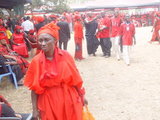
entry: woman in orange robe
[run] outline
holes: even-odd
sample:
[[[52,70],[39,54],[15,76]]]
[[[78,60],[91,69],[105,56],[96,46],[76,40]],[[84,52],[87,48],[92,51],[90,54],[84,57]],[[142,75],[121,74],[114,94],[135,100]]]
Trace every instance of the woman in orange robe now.
[[[75,54],[74,58],[77,60],[81,60],[85,58],[82,57],[82,47],[83,33],[83,26],[81,22],[81,17],[77,15],[76,15],[74,19],[75,19],[74,29],[74,33],[75,47]]]
[[[153,31],[152,38],[150,42],[159,41],[160,42],[160,35],[159,35],[159,30],[160,30],[160,13],[157,13],[157,17],[155,18],[155,22],[154,23],[152,31]],[[154,30],[154,31],[153,31]]]
[[[22,28],[22,27],[17,25],[15,28],[15,30],[11,39],[13,40],[11,40],[13,44],[12,46],[13,50],[23,57],[29,57],[28,52],[28,50],[24,39],[25,39],[24,35],[25,34],[20,31]]]
[[[67,51],[62,50],[57,47],[58,33],[58,31],[59,27],[57,27],[53,22],[51,23],[46,25],[41,28],[38,32],[38,43],[41,47],[42,51],[37,55],[34,57],[30,65],[25,78],[24,84],[31,90],[31,94],[33,111],[33,118],[37,119],[39,118],[42,120],[82,120],[82,108],[84,99],[83,98],[82,84],[83,82],[79,73],[76,67],[73,59],[69,54]]]

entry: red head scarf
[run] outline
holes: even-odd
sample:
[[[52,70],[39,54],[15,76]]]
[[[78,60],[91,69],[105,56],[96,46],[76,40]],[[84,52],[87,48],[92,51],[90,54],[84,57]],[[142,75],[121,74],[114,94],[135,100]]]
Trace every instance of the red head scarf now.
[[[59,35],[58,30],[60,29],[56,24],[55,26],[54,22],[52,22],[40,28],[40,30],[38,32],[38,36],[43,33],[47,33],[51,35],[55,38],[57,39],[55,40],[59,40]]]
[[[35,32],[32,28],[30,31],[29,29],[29,34],[33,34]]]
[[[40,16],[37,17],[37,22],[39,23],[44,21],[44,17]]]
[[[57,16],[52,14],[53,15],[48,16],[51,18],[57,18]]]
[[[19,29],[23,29],[21,26],[17,25],[15,26],[15,30]]]

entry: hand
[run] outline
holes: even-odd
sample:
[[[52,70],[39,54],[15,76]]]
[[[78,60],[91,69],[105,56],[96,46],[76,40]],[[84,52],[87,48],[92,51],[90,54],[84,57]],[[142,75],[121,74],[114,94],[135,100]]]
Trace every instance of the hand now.
[[[15,116],[21,118],[22,120],[22,116],[19,114],[15,114]]]
[[[20,46],[20,44],[17,44],[17,46]]]
[[[84,105],[88,105],[88,101],[85,97],[84,100]]]
[[[10,54],[13,55],[18,55],[15,51],[11,51]]]
[[[32,115],[33,113],[32,118],[34,120],[38,120],[39,118],[39,111],[37,110],[33,110],[33,111]]]

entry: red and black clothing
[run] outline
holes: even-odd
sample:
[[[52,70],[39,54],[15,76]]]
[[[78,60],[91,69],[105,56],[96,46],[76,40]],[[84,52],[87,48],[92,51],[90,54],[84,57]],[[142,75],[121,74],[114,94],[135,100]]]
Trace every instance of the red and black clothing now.
[[[83,26],[81,22],[80,21],[76,21],[74,25],[74,33],[75,47],[75,54],[74,58],[77,59],[81,60],[82,58],[83,60],[82,53],[82,47],[83,33]]]

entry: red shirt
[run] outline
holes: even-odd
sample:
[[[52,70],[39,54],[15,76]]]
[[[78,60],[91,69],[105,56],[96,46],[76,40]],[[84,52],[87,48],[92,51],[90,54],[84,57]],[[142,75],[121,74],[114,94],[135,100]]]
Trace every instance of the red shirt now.
[[[69,14],[65,14],[67,15],[65,16],[67,20],[68,23],[71,23],[72,22],[72,18],[71,14],[67,13]]]
[[[77,38],[83,38],[83,27],[81,22],[77,21],[76,23],[75,21],[74,28],[74,37]]]
[[[120,26],[122,22],[120,17],[116,17],[118,18],[112,18],[111,20],[112,26],[112,30],[111,37],[115,37],[120,35]]]
[[[13,38],[14,42],[18,44],[23,43],[25,43],[24,38],[24,34],[23,33],[17,34],[18,33],[13,33]]]
[[[110,19],[108,17],[106,17],[99,20],[99,24],[98,27],[99,29],[103,29],[103,30],[100,31],[98,32],[98,36],[99,38],[109,38],[110,37],[110,26],[111,26],[111,22]],[[104,28],[104,27],[107,27],[107,28]],[[104,29],[103,28],[104,28]]]
[[[6,28],[2,26],[0,26],[0,32],[1,30],[0,35],[0,40],[5,39],[7,43],[8,44],[9,44],[8,37],[7,38]],[[3,32],[5,33],[2,33]]]
[[[130,24],[124,23],[122,25],[121,23],[120,29],[122,37],[122,44],[125,45],[132,45],[133,43],[133,37],[135,34],[135,28],[133,23],[128,23]]]

